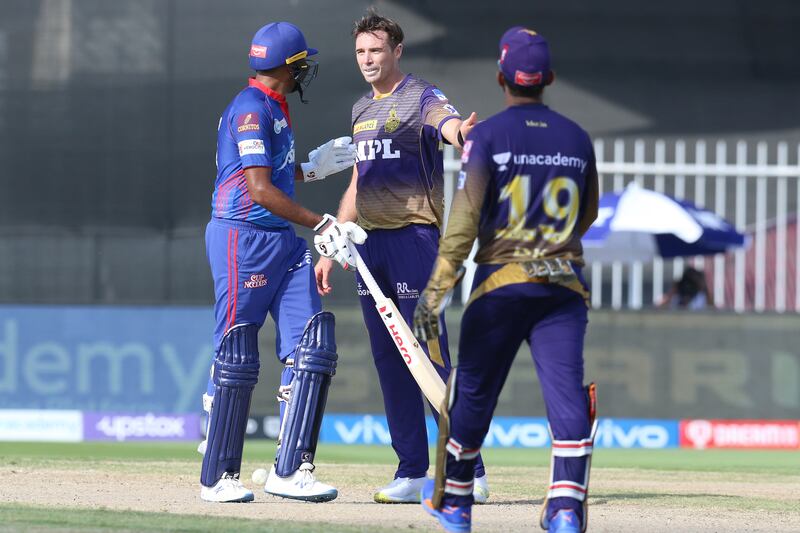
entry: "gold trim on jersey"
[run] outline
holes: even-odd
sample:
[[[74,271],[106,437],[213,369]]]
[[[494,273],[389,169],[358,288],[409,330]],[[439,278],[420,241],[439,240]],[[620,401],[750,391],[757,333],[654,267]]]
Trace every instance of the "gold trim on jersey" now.
[[[480,297],[488,293],[511,284],[530,283],[550,283],[547,277],[531,277],[528,272],[523,263],[508,263],[493,273],[476,288],[472,292],[466,305],[467,307],[474,301]],[[571,282],[557,284],[576,292],[581,295],[588,307],[589,301],[590,293],[586,290],[578,279],[573,279]]]

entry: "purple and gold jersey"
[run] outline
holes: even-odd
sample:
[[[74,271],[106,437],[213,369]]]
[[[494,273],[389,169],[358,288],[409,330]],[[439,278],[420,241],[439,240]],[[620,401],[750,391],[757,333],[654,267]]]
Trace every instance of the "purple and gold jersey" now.
[[[441,225],[444,205],[443,184],[443,165],[441,128],[447,120],[460,117],[445,95],[432,84],[408,74],[391,94],[374,97],[371,93],[355,102],[352,113],[353,138],[357,148],[357,169],[358,173],[356,205],[358,214],[358,224],[367,230],[400,228],[415,223]]]
[[[586,208],[586,184],[596,179],[595,157],[589,135],[575,123],[541,104],[527,104],[510,107],[475,126],[468,136],[462,156],[462,165],[446,235],[440,245],[440,255],[458,264],[465,259],[477,235],[479,246],[475,262],[492,264],[523,262],[535,259],[561,258],[571,260],[578,266],[583,266],[581,239],[576,227]]]
[[[290,224],[253,201],[248,191],[244,171],[247,167],[271,167],[271,183],[290,197],[294,199],[295,154],[294,141],[287,104],[284,96],[268,88],[254,79],[250,79],[249,86],[240,92],[222,114],[218,129],[217,154],[217,173],[212,201],[212,218],[246,221],[268,228],[286,228]]]

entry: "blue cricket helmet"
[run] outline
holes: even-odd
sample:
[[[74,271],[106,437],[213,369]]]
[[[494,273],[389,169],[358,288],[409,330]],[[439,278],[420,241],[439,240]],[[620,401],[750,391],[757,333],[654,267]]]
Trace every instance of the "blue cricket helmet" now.
[[[253,38],[249,54],[249,65],[254,70],[269,70],[282,65],[286,65],[318,53],[317,49],[308,47],[302,31],[296,26],[288,22],[275,22],[267,25],[258,30]]]

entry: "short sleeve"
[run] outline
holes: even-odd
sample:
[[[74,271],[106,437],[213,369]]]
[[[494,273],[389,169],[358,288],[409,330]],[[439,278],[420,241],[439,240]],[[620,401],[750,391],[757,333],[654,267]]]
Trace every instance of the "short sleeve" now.
[[[271,122],[268,110],[263,106],[259,109],[243,109],[231,114],[231,131],[237,146],[242,168],[255,167],[271,167],[271,143],[269,126]]]
[[[436,128],[439,136],[441,139],[441,128],[448,120],[460,118],[460,114],[454,106],[450,104],[448,99],[442,91],[436,87],[431,85],[424,90],[420,98],[420,114],[424,124]]]

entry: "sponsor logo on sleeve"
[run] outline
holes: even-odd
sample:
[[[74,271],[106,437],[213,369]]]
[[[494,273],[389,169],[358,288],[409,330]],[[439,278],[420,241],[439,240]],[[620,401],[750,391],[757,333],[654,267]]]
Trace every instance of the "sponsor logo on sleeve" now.
[[[469,162],[470,153],[473,145],[473,140],[467,140],[463,147],[461,159],[461,164]]]
[[[252,45],[250,51],[249,56],[259,58],[266,58],[267,52],[267,47],[258,45]]]
[[[378,122],[376,118],[371,120],[363,121],[355,124],[353,130],[353,134],[355,134],[366,131],[372,131],[377,129],[377,124]]]
[[[461,190],[462,189],[464,188],[466,181],[467,176],[466,172],[462,170],[462,171],[459,172],[457,185],[457,189]]]
[[[246,289],[251,289],[263,287],[267,285],[267,280],[264,274],[252,274],[248,280],[243,283],[243,287]]]
[[[238,148],[240,157],[248,155],[257,155],[266,153],[264,141],[260,139],[249,139],[249,140],[238,141]]]
[[[460,115],[460,114],[454,106],[450,104],[447,104],[442,107],[450,113],[456,115]]]
[[[259,126],[258,115],[255,113],[246,113],[237,117],[237,132],[242,133],[250,131],[259,131]]]
[[[432,92],[439,100],[443,101],[447,101],[447,98],[443,92],[437,88],[433,88]]]
[[[542,72],[528,73],[518,70],[517,70],[515,74],[514,81],[515,84],[521,86],[531,86],[540,85],[542,82]]]
[[[273,129],[273,130],[275,134],[279,134],[282,129],[288,127],[288,123],[285,117],[279,120],[274,118]]]

